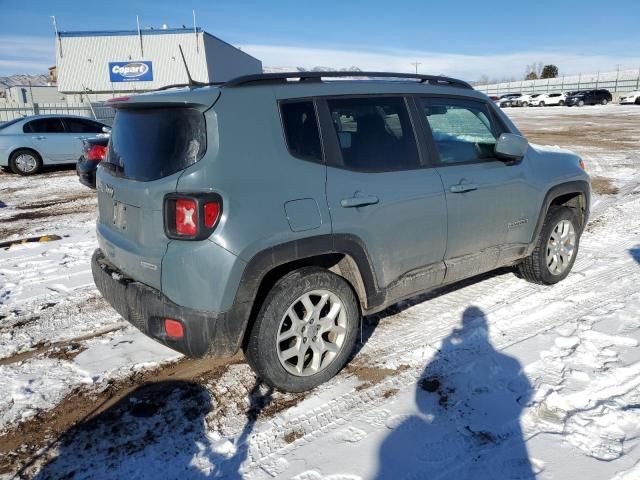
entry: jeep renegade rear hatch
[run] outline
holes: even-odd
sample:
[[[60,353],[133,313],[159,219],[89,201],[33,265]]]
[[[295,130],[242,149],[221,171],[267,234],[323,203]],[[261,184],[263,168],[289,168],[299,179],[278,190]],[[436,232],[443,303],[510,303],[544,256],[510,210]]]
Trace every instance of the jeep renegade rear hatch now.
[[[117,113],[114,122],[108,157],[105,167],[112,171],[113,175],[140,181],[150,181],[165,177],[184,169],[196,162],[202,157],[206,149],[206,127],[204,113],[192,108],[172,107],[162,107],[158,108],[134,108],[120,109]]]
[[[107,261],[125,274],[153,288],[161,290],[161,268],[163,258],[170,240],[164,230],[163,206],[167,195],[176,193],[178,179],[184,169],[200,160],[206,153],[206,127],[205,112],[219,98],[219,90],[214,88],[203,88],[192,90],[178,90],[132,96],[110,102],[116,109],[108,155],[98,168],[96,185],[98,197],[99,217],[97,226],[99,243]]]

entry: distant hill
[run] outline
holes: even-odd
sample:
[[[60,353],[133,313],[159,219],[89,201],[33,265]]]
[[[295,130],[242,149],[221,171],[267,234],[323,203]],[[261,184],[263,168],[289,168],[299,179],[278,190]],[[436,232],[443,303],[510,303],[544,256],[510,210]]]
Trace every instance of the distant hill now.
[[[4,77],[0,77],[0,91],[17,85],[29,85],[29,83],[33,86],[43,86],[48,84],[49,78],[47,74],[31,75],[23,75],[18,74]]]

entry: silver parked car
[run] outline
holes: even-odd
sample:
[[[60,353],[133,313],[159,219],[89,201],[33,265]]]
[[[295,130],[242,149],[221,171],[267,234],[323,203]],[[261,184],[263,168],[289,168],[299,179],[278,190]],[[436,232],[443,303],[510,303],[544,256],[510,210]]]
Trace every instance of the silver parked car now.
[[[110,128],[106,125],[88,118],[65,115],[39,115],[17,119],[0,125],[0,167],[21,175],[31,175],[36,173],[45,165],[54,165],[75,163],[81,155],[83,150],[83,140],[110,132]]]

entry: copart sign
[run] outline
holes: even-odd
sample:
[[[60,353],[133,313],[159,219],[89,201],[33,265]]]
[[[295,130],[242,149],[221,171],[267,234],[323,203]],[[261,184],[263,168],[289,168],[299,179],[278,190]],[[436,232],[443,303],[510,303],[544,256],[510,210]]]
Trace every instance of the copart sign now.
[[[131,61],[129,62],[109,62],[109,66],[110,82],[126,82],[149,81],[153,81],[153,76],[152,61]]]

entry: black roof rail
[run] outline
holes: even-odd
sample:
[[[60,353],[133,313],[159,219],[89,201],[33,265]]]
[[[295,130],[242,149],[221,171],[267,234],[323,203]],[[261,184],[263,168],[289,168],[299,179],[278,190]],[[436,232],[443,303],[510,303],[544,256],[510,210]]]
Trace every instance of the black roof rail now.
[[[235,87],[264,82],[284,82],[290,79],[299,79],[299,82],[312,81],[320,81],[324,78],[352,78],[356,77],[377,78],[413,79],[420,81],[417,83],[427,83],[431,85],[440,85],[458,87],[468,89],[473,89],[471,85],[464,81],[444,76],[439,76],[405,73],[384,72],[342,71],[311,71],[309,72],[293,72],[273,73],[255,74],[237,77],[224,83],[222,87]]]

